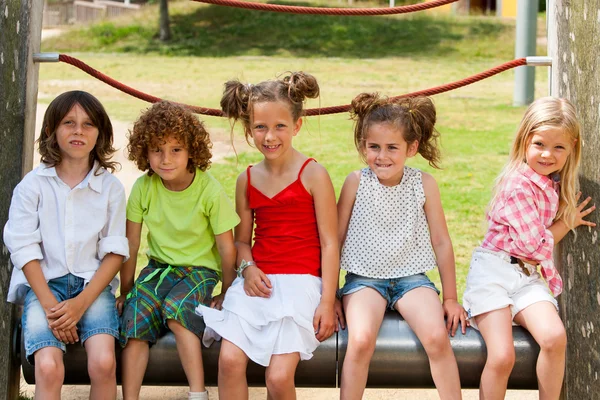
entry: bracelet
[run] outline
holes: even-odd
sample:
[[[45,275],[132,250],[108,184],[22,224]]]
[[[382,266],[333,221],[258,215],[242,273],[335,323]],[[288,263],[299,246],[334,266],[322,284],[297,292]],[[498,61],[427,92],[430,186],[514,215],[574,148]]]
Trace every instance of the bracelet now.
[[[256,266],[256,264],[253,260],[247,261],[243,259],[238,269],[237,270],[237,276],[241,278],[243,277],[243,271],[247,268],[251,266]]]

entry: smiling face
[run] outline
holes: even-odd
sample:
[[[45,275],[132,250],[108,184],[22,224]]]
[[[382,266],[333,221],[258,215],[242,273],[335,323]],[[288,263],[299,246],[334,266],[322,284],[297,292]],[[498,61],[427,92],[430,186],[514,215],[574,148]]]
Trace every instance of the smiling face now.
[[[89,160],[90,154],[95,147],[99,131],[83,108],[76,102],[60,122],[56,131],[56,138],[60,151],[62,160]]]
[[[302,119],[294,120],[288,104],[279,100],[274,102],[262,102],[253,104],[253,117],[250,125],[252,138],[256,147],[264,155],[266,160],[272,160],[286,154],[291,149],[292,138],[297,134],[301,127],[302,123]]]
[[[526,155],[526,162],[535,172],[541,175],[549,175],[555,172],[559,172],[564,166],[572,150],[573,146],[572,139],[559,128],[552,127],[533,134],[528,144]]]
[[[194,176],[194,172],[190,172],[187,167],[189,158],[189,153],[186,147],[178,140],[173,137],[168,137],[163,143],[156,143],[149,147],[148,152],[148,160],[151,168],[162,180],[165,187],[170,190],[175,191],[180,191],[185,189],[192,183]]]
[[[399,184],[403,175],[406,160],[416,154],[418,147],[418,141],[408,144],[405,140],[401,131],[396,128],[392,125],[387,123],[380,123],[369,126],[364,145],[365,158],[369,167],[377,176],[381,184],[388,186],[394,186]]]

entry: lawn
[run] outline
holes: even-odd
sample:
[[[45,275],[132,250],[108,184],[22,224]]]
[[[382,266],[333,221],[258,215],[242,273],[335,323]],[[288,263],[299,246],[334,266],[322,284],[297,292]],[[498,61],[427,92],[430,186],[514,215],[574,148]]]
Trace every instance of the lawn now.
[[[428,13],[410,16],[356,18],[302,16],[229,9],[189,2],[171,3],[173,38],[171,44],[162,44],[155,37],[156,7],[149,7],[137,16],[75,29],[41,44],[43,51],[59,51],[79,58],[93,67],[131,86],[154,95],[186,103],[217,108],[224,81],[234,78],[254,82],[273,78],[289,70],[302,70],[315,74],[321,86],[321,99],[308,102],[308,107],[347,104],[357,93],[377,91],[391,96],[422,89],[457,80],[511,60],[514,53],[514,22],[487,17],[457,17]],[[434,97],[438,112],[438,129],[441,134],[443,161],[441,170],[433,170],[418,156],[408,164],[432,173],[438,182],[456,255],[458,290],[462,298],[471,251],[480,243],[485,229],[484,213],[494,179],[505,161],[512,137],[524,109],[512,107],[513,72],[506,72],[482,82]],[[294,146],[307,155],[314,157],[327,168],[338,192],[348,172],[363,167],[353,146],[352,127],[347,114],[308,118]],[[147,104],[111,88],[67,64],[45,64],[40,67],[39,96],[41,102],[48,102],[63,90],[84,89],[98,96],[114,119],[132,122]],[[261,160],[258,152],[250,151],[214,164],[211,170],[233,199],[235,177],[248,165]],[[216,138],[229,135],[229,123],[222,118],[201,117]],[[547,70],[537,69],[536,98],[548,94]],[[545,55],[545,49],[540,47],[537,53]],[[431,277],[439,284],[436,272]]]

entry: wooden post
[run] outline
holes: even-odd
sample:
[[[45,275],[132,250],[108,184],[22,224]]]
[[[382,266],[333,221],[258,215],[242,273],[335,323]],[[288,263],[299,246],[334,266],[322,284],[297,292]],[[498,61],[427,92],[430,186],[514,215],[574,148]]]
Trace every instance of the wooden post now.
[[[584,196],[592,195],[594,203],[600,206],[600,100],[600,47],[597,42],[600,32],[600,0],[571,1],[567,0],[555,0],[548,3],[549,32],[548,37],[549,52],[553,62],[551,77],[551,92],[553,96],[568,98],[575,106],[582,126],[583,149],[580,184]],[[568,338],[566,371],[563,398],[569,400],[600,399],[600,242],[599,237],[600,227],[592,229],[579,228],[576,236],[571,233],[561,242],[558,258],[566,289],[560,297],[561,313],[567,329]],[[600,223],[600,210],[596,210],[589,219]]]
[[[38,80],[38,68],[32,63],[32,53],[40,50],[43,1],[35,0],[0,0],[0,31],[2,35],[0,42],[0,200],[0,222],[2,230],[6,222],[13,189],[25,173],[32,169],[33,162],[33,150]],[[0,399],[17,399],[19,392],[19,361],[14,350],[19,338],[15,337],[16,315],[16,307],[6,302],[12,267],[9,259],[9,255],[2,238],[0,238],[2,250],[0,256]]]

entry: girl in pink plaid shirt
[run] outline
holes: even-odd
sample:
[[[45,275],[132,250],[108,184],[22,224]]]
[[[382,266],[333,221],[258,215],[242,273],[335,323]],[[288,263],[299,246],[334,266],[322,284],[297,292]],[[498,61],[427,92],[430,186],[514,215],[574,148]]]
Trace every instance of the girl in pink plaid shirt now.
[[[497,180],[487,216],[489,227],[482,244],[473,254],[464,295],[464,305],[473,326],[479,329],[486,343],[488,355],[480,383],[480,399],[503,399],[515,359],[512,331],[513,321],[527,329],[540,346],[537,369],[540,399],[559,399],[564,373],[566,342],[566,335],[555,298],[561,293],[563,284],[553,262],[553,246],[571,230],[580,225],[596,226],[591,222],[582,219],[594,210],[595,206],[588,207],[590,196],[578,205],[577,176],[581,153],[580,129],[574,107],[565,99],[546,97],[535,101],[527,110],[519,127],[507,164]]]

